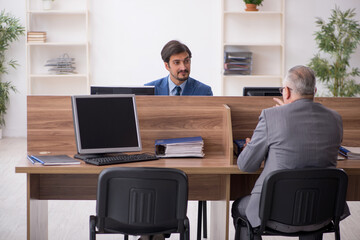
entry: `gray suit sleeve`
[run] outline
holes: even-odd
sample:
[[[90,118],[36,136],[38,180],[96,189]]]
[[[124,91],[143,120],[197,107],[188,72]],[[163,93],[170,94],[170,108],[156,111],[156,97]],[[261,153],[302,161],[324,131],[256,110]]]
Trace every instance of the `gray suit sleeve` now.
[[[239,169],[246,172],[253,172],[257,171],[260,167],[262,162],[265,158],[267,154],[268,149],[267,138],[267,131],[266,120],[264,111],[263,110],[259,118],[259,121],[256,128],[250,141],[238,157],[237,162]]]

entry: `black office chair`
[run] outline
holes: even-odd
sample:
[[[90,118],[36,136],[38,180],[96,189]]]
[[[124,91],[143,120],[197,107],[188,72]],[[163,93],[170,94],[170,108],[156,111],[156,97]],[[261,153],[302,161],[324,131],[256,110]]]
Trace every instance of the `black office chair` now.
[[[98,183],[96,209],[96,216],[90,216],[90,240],[96,240],[96,234],[115,233],[119,233],[124,234],[126,240],[128,235],[152,235],[161,234],[180,233],[180,240],[189,240],[189,221],[186,215],[187,210],[188,192],[188,182],[186,174],[180,170],[165,168],[136,168],[115,167],[105,169],[100,173]]]
[[[259,215],[261,220],[261,225],[256,228],[252,228],[251,224],[246,219],[238,218],[236,224],[235,239],[239,239],[240,228],[240,224],[246,224],[249,232],[249,239],[254,239],[254,235],[270,235],[293,236],[300,236],[320,233],[335,232],[335,240],[340,240],[340,230],[339,226],[340,218],[343,213],[345,204],[348,179],[347,174],[341,169],[325,169],[282,170],[276,171],[270,174],[265,178],[261,195]]]

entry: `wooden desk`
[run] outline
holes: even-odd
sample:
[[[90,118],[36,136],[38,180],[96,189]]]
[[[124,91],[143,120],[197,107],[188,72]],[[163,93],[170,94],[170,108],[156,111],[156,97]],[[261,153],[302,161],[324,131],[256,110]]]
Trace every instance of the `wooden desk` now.
[[[257,123],[261,109],[273,106],[272,98],[262,97],[194,97],[142,96],[136,97],[143,148],[144,151],[154,151],[154,140],[160,138],[183,137],[201,135],[205,143],[205,157],[201,159],[196,158],[176,159],[164,159],[148,162],[125,164],[120,165],[124,167],[129,166],[167,167],[181,169],[189,175],[189,200],[213,200],[211,212],[210,234],[212,239],[228,239],[229,217],[229,200],[249,193],[258,174],[247,174],[238,170],[232,155],[232,139],[240,139],[250,136]],[[16,173],[27,173],[27,239],[48,239],[48,200],[64,199],[80,200],[95,199],[97,178],[103,168],[82,163],[78,166],[53,166],[49,167],[34,165],[28,162],[25,156],[16,167]],[[27,100],[28,108],[28,151],[32,153],[47,152],[51,154],[67,154],[71,155],[76,152],[75,141],[72,119],[70,96],[29,96]],[[342,115],[344,123],[344,145],[360,146],[360,111],[354,110],[359,108],[360,98],[322,98],[316,100],[336,110]],[[360,200],[359,186],[360,180],[360,162],[354,161],[341,161],[338,165],[346,170],[350,178],[348,200]]]
[[[176,100],[171,97],[140,97],[136,99],[140,128],[140,133],[144,152],[154,152],[154,139],[196,136],[203,136],[205,147],[205,158],[197,158],[162,159],[155,161],[127,164],[121,164],[121,166],[141,166],[175,168],[181,169],[186,172],[189,178],[189,200],[214,200],[213,220],[210,224],[212,239],[227,239],[230,187],[230,174],[238,171],[236,167],[232,165],[232,142],[230,109],[226,105],[219,103],[206,106],[198,106],[190,102],[186,104],[175,102],[169,104],[169,100]],[[48,212],[47,200],[63,200],[70,199],[79,200],[96,199],[97,178],[101,170],[105,168],[84,164],[77,166],[64,166],[48,167],[29,164],[24,155],[24,159],[16,168],[16,173],[27,173],[27,215],[28,239],[47,239],[48,230],[47,210]],[[51,154],[66,154],[73,155],[76,151],[70,96],[28,96],[28,151],[35,155],[44,152]],[[186,99],[180,96],[177,100]]]

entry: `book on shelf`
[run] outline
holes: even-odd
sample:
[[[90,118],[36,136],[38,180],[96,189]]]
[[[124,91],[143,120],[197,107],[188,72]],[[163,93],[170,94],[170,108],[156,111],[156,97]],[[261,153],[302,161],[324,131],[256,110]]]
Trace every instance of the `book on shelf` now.
[[[46,39],[29,39],[28,37],[27,42],[31,43],[35,42],[44,43],[46,42]]]
[[[44,43],[47,41],[43,40],[32,40],[28,41],[28,43]]]
[[[46,39],[46,37],[42,38],[36,38],[28,37],[27,40],[30,41],[45,41]]]
[[[27,157],[29,161],[33,163],[34,164],[40,164],[49,166],[52,165],[73,165],[80,164],[80,161],[70,157],[67,155],[28,155]]]
[[[155,141],[155,152],[157,157],[165,157],[163,158],[170,157],[203,157],[204,155],[203,149],[204,143],[202,137],[198,136],[196,137],[175,138],[167,139],[159,139]]]
[[[27,35],[28,38],[46,38],[46,35]]]
[[[27,35],[29,37],[37,38],[40,37],[40,38],[42,37],[46,37],[46,32],[28,32]]]
[[[30,31],[26,33],[29,35],[46,35],[46,32],[44,31]]]

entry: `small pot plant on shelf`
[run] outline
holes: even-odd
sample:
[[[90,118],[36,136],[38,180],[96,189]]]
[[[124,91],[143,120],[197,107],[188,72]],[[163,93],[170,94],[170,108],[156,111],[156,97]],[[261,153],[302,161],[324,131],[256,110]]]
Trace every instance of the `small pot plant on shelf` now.
[[[258,8],[257,7],[261,5],[262,5],[263,0],[243,0],[245,3],[246,7],[245,11],[258,11]]]
[[[19,39],[20,35],[24,35],[25,30],[23,26],[19,23],[19,19],[14,17],[2,10],[0,13],[0,134],[2,134],[2,128],[5,124],[5,116],[9,102],[10,92],[17,92],[15,87],[10,81],[6,81],[3,79],[3,75],[8,74],[8,67],[11,67],[15,69],[18,64],[15,60],[6,61],[6,52],[9,48],[11,43]],[[0,139],[3,136],[0,135]]]

